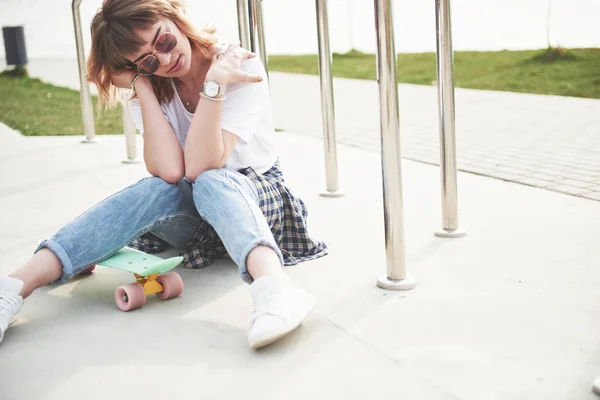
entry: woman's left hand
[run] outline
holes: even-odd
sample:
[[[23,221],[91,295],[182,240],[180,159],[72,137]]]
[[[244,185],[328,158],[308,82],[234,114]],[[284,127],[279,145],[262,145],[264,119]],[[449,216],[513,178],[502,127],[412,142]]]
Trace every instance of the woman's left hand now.
[[[260,82],[263,80],[262,76],[249,74],[241,70],[241,61],[256,57],[256,54],[239,47],[239,44],[229,44],[224,52],[220,52],[213,56],[212,64],[206,76],[206,80],[213,80],[223,85],[239,82]]]

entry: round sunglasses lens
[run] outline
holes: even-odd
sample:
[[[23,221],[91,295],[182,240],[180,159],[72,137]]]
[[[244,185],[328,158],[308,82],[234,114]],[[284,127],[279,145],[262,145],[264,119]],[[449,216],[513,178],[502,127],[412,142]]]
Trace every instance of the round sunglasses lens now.
[[[162,53],[169,53],[174,49],[177,44],[177,40],[174,34],[168,33],[163,33],[158,39],[154,46],[156,50]]]
[[[139,63],[139,68],[141,73],[146,74],[151,74],[155,73],[158,69],[160,65],[160,64],[159,60],[155,57],[150,55],[146,57]]]

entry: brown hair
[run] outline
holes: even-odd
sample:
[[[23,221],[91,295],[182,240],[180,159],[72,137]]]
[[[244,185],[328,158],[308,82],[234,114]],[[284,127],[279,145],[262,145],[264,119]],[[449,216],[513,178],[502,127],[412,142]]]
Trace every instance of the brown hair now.
[[[205,28],[199,33],[183,14],[183,3],[179,0],[104,0],[102,7],[93,18],[91,26],[92,45],[87,64],[87,79],[96,84],[99,94],[98,111],[116,106],[119,99],[118,90],[111,82],[111,73],[124,68],[136,67],[124,56],[135,53],[145,44],[144,40],[134,33],[135,29],[143,30],[151,28],[162,16],[173,22],[182,33],[189,39],[192,50],[198,52],[210,60],[209,47],[216,42],[213,28]],[[174,95],[174,89],[167,78],[153,75],[149,77],[155,94],[160,103],[166,103],[171,101]]]

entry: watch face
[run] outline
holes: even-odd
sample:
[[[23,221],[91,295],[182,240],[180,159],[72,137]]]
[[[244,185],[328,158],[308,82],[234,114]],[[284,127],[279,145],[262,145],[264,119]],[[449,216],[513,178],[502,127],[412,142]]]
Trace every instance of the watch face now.
[[[218,95],[219,91],[219,86],[216,82],[212,81],[209,81],[205,83],[205,94],[210,97],[214,97]]]

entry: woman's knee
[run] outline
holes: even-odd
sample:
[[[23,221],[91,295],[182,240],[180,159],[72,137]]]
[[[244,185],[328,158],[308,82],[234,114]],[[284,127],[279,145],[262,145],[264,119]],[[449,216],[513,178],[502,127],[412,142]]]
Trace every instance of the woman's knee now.
[[[221,181],[227,178],[227,171],[224,167],[219,169],[213,169],[207,170],[201,173],[194,181],[195,184],[210,183],[216,181]]]
[[[180,187],[183,182],[174,183],[170,183],[158,177],[152,176],[141,180],[131,187],[139,197],[147,199],[160,199],[171,194],[177,193],[181,189]]]
[[[187,197],[191,198],[191,185],[183,181],[173,184],[169,183],[158,177],[149,177],[141,180],[125,189],[114,196],[114,201],[125,206],[132,207],[141,212],[141,210],[162,209],[166,210],[178,206]]]
[[[193,198],[199,211],[204,206],[207,201],[214,204],[218,204],[220,208],[227,207],[237,210],[244,207],[250,203],[254,203],[258,205],[259,199],[258,192],[256,187],[249,178],[237,172],[222,168],[222,169],[207,170],[197,177],[193,185]]]
[[[178,185],[178,183],[170,183],[166,181],[159,177],[154,176],[148,177],[141,180],[136,184],[148,191],[157,190],[169,190]]]
[[[233,185],[233,182],[230,181],[227,175],[228,172],[223,168],[219,169],[214,169],[208,170],[200,174],[194,181],[194,192],[209,192],[214,190],[220,187]]]

